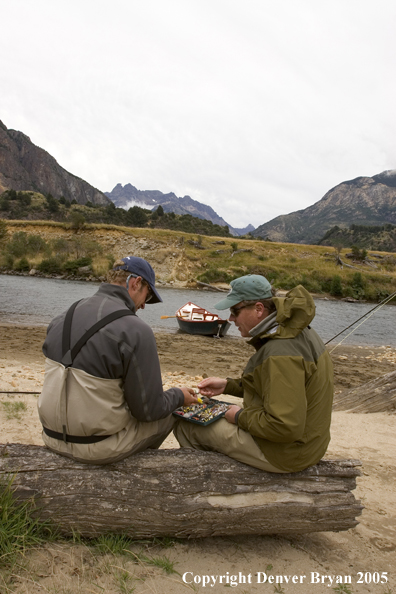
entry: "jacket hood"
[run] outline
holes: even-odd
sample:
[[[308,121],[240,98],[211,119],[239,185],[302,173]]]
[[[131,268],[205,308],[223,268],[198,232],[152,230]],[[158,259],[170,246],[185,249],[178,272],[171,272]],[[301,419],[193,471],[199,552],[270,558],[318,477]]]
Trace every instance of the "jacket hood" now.
[[[298,285],[287,293],[284,297],[274,297],[273,299],[276,309],[276,318],[274,313],[264,320],[250,331],[253,337],[251,343],[254,344],[257,338],[271,337],[273,339],[287,339],[296,337],[299,334],[311,323],[315,315],[315,304],[311,295],[302,285]],[[268,322],[270,317],[272,317],[270,325]],[[275,331],[273,330],[276,324],[278,324]]]

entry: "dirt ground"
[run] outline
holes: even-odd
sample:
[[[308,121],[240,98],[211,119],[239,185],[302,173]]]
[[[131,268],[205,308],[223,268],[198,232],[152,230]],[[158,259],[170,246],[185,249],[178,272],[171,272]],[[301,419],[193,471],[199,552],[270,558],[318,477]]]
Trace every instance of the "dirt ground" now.
[[[240,594],[265,592],[302,593],[342,592],[357,593],[396,594],[396,514],[394,482],[396,478],[396,416],[385,413],[359,414],[335,412],[332,423],[332,439],[326,457],[359,459],[362,463],[362,475],[357,481],[356,498],[361,500],[364,509],[356,528],[340,533],[319,533],[294,537],[227,537],[173,542],[171,547],[156,543],[137,544],[126,556],[100,553],[85,543],[50,543],[28,554],[13,576],[0,576],[0,592],[69,594],[73,593],[141,593],[224,592],[224,588],[231,587]],[[37,396],[33,394],[15,394],[19,391],[39,393],[44,373],[44,359],[40,350],[45,334],[44,327],[26,327],[3,324],[0,328],[0,391],[8,393],[0,393],[0,443],[12,442],[41,444],[41,430],[36,410]],[[238,376],[252,351],[242,338],[215,339],[177,334],[158,333],[156,337],[165,387],[186,385],[195,386],[204,375]],[[396,369],[396,350],[384,347],[354,347],[341,345],[331,353],[334,362],[336,398],[347,390]],[[264,574],[274,576],[274,583],[259,583]],[[169,438],[163,447],[178,447],[173,438]],[[204,576],[209,576],[212,582],[203,587]]]

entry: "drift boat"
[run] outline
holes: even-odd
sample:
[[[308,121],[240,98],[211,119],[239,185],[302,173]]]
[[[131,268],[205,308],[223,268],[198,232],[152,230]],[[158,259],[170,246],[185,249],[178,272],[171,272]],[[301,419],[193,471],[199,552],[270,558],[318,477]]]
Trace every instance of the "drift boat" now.
[[[180,330],[189,334],[213,336],[221,337],[225,336],[231,324],[228,320],[221,319],[217,314],[214,314],[199,306],[191,302],[190,301],[176,311],[176,317]]]

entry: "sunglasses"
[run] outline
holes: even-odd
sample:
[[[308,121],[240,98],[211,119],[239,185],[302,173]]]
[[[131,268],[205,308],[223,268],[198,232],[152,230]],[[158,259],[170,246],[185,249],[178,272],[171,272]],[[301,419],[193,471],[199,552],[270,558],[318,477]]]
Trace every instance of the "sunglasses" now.
[[[147,294],[145,299],[145,303],[149,302],[153,296],[153,292],[150,286],[146,280],[142,277],[140,277],[141,279],[142,285],[147,287]],[[128,290],[129,281],[130,277],[137,278],[141,275],[133,274],[131,273],[128,277],[126,283],[126,287]]]
[[[231,315],[235,317],[236,318],[239,314],[239,312],[243,309],[247,307],[249,307],[249,305],[241,305],[243,306],[235,307],[230,307],[230,311]]]

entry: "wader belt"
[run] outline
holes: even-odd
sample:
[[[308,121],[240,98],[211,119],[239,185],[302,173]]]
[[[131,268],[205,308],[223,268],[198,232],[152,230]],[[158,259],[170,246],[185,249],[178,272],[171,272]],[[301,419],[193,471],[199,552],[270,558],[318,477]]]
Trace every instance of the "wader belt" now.
[[[53,431],[44,427],[43,428],[44,432],[50,437],[58,440],[63,441],[66,443],[85,444],[90,444],[99,442],[112,436],[111,435],[93,436],[74,436]]]
[[[71,366],[76,356],[88,340],[99,330],[113,321],[127,315],[134,315],[133,311],[127,309],[115,311],[98,321],[90,328],[86,332],[76,343],[71,349],[71,328],[74,311],[80,300],[72,305],[67,312],[65,317],[62,336],[62,358],[61,363],[67,368]],[[62,433],[53,431],[43,426],[44,432],[50,437],[63,441],[66,443],[89,444],[100,442],[112,435],[92,436],[74,436],[66,434],[66,427],[64,424]]]

